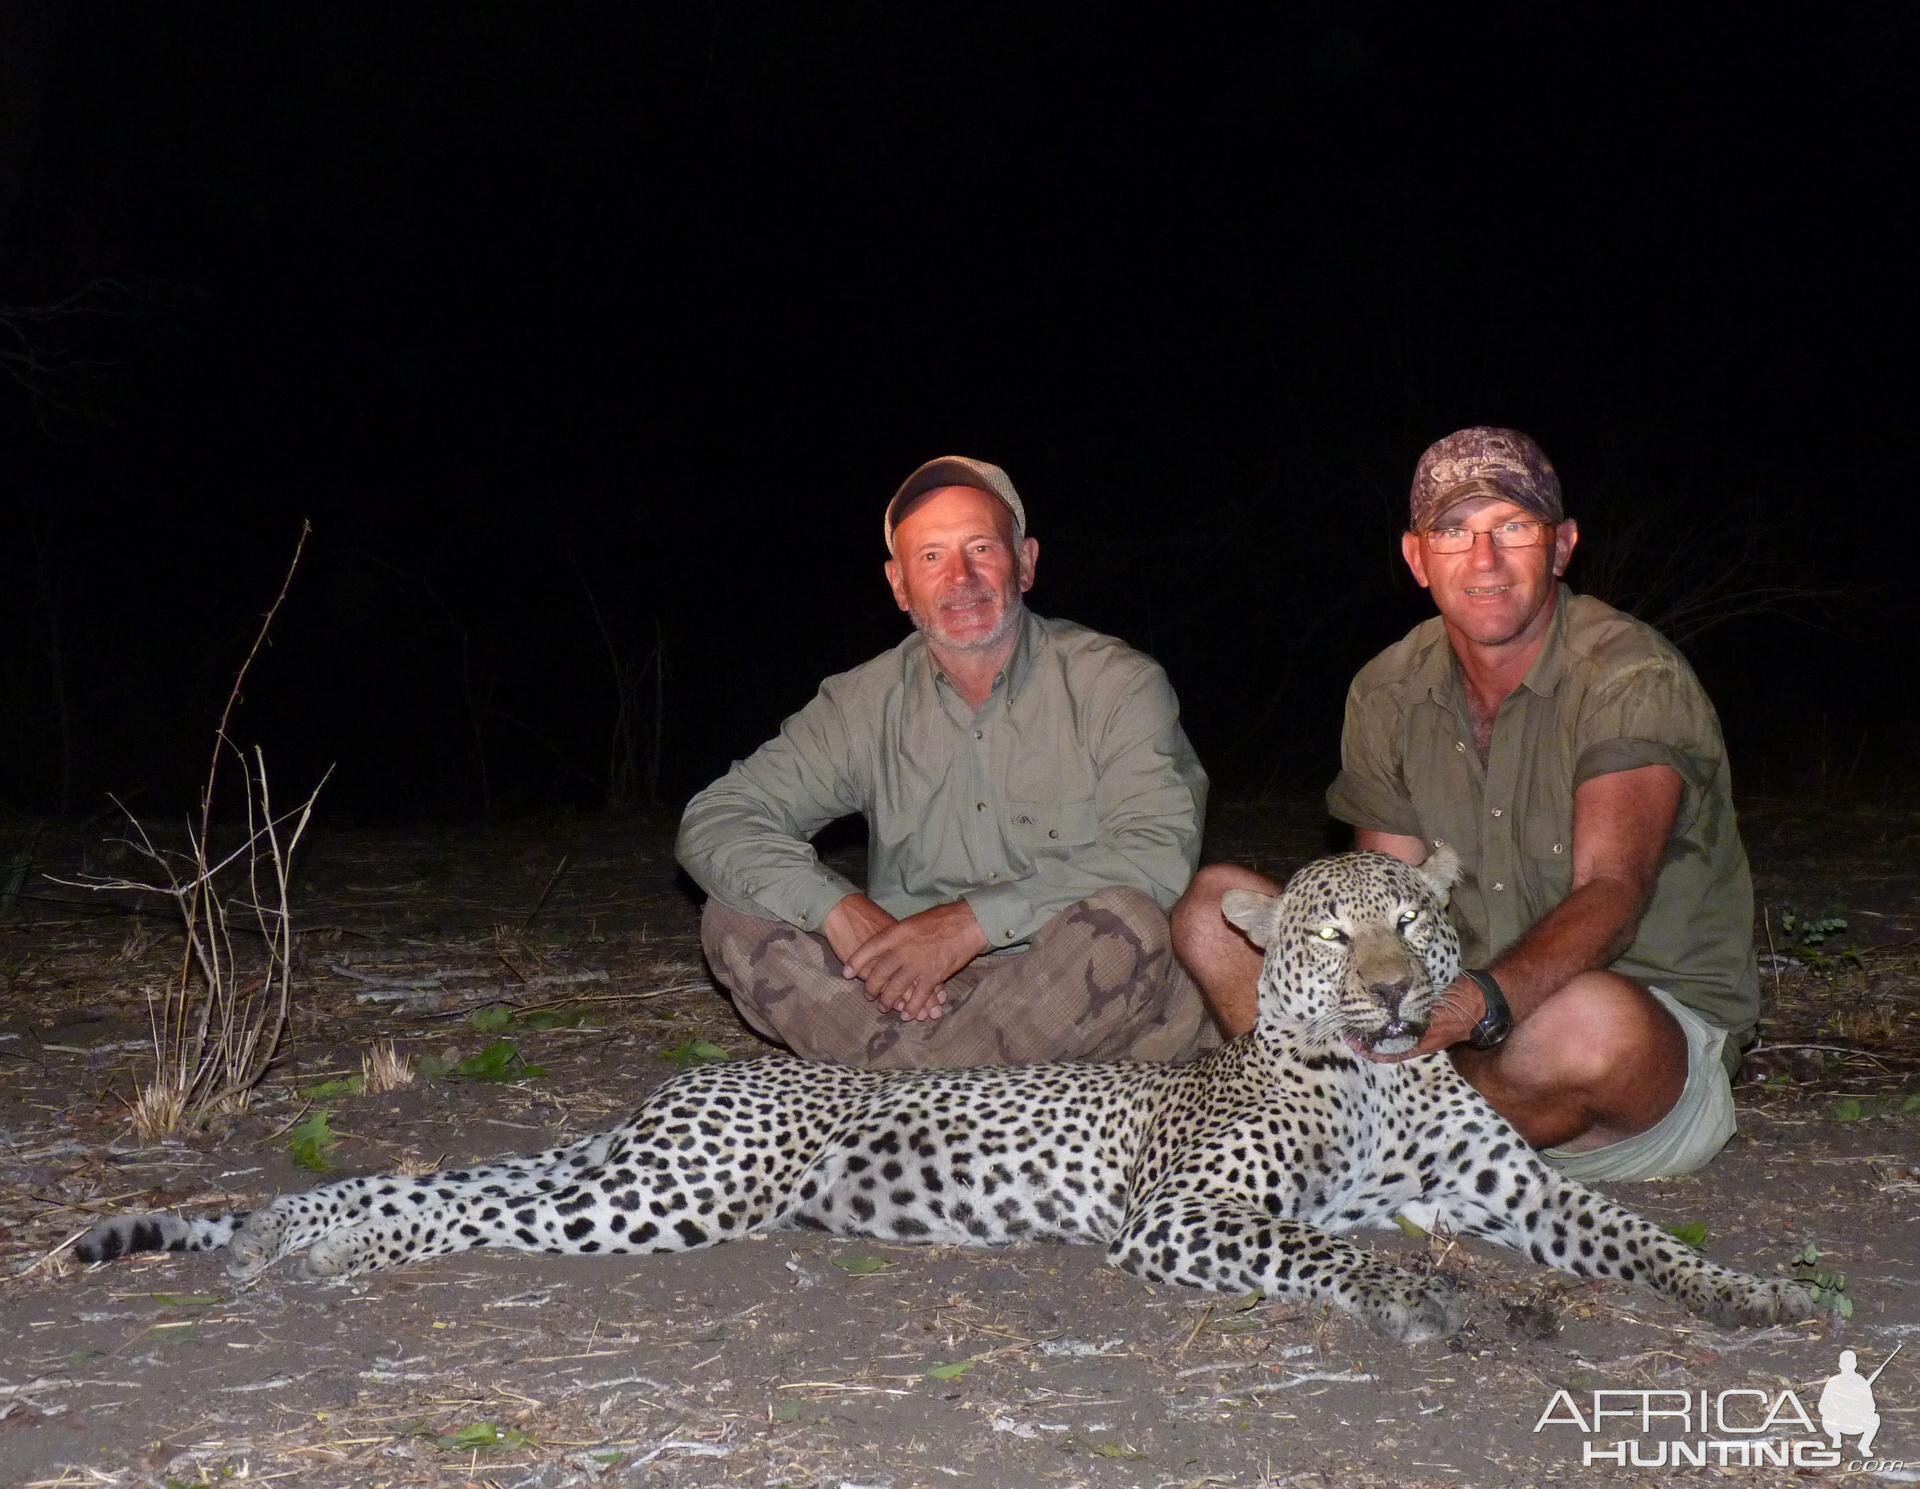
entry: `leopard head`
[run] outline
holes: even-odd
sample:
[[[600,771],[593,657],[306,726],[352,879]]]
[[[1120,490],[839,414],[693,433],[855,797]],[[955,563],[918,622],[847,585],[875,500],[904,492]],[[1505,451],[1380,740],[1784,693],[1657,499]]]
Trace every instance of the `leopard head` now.
[[[1377,853],[1352,853],[1316,860],[1294,874],[1279,897],[1232,889],[1222,899],[1222,913],[1265,952],[1259,987],[1258,1033],[1275,1035],[1285,1026],[1290,1037],[1314,1044],[1350,1043],[1380,1054],[1398,1054],[1414,1047],[1426,1031],[1434,1001],[1458,975],[1459,938],[1446,913],[1447,897],[1460,872],[1454,850],[1442,847],[1417,868]]]

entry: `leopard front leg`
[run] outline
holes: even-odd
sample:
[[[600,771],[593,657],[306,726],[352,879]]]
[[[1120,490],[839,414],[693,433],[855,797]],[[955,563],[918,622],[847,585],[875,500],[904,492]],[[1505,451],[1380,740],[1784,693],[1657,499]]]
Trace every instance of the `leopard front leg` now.
[[[1703,1256],[1654,1223],[1581,1184],[1562,1177],[1529,1150],[1516,1151],[1506,1172],[1488,1168],[1441,1205],[1462,1229],[1517,1250],[1546,1265],[1583,1277],[1616,1278],[1645,1285],[1719,1327],[1761,1327],[1808,1317],[1814,1310],[1811,1292],[1791,1279],[1764,1278],[1721,1265]]]
[[[1384,1334],[1408,1344],[1453,1334],[1466,1319],[1465,1303],[1451,1286],[1438,1278],[1423,1278],[1380,1260],[1357,1245],[1301,1221],[1278,1219],[1246,1201],[1227,1195],[1178,1191],[1153,1193],[1131,1210],[1108,1250],[1108,1262],[1141,1277],[1228,1292],[1250,1292],[1330,1303]]]

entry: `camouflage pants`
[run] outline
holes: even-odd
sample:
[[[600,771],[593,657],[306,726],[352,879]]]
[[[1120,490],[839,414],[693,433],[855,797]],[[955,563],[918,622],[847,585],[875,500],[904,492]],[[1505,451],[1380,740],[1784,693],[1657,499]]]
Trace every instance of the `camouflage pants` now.
[[[1109,887],[1063,910],[1038,932],[1025,952],[978,958],[947,981],[944,1017],[908,1023],[869,1000],[822,936],[741,912],[709,898],[702,919],[702,942],[715,975],[730,991],[741,1017],[755,1030],[808,1059],[880,1069],[1013,1065],[1077,1059],[1175,1061],[1221,1042],[1199,990],[1173,956],[1167,917],[1149,896],[1130,887]]]

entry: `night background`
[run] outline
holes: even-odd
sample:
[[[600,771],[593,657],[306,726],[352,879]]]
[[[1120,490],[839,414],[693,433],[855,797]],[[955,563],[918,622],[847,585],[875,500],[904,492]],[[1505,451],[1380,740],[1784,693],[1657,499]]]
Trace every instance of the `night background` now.
[[[462,822],[683,801],[840,671],[904,634],[880,576],[883,501],[920,460],[966,452],[1008,467],[1044,550],[1032,607],[1119,634],[1165,662],[1223,797],[1321,786],[1335,769],[1341,696],[1354,669],[1430,611],[1396,554],[1408,475],[1426,442],[1469,422],[1524,427],[1554,458],[1585,534],[1572,581],[1668,629],[1719,703],[1744,794],[1878,790],[1905,762],[1914,725],[1910,403],[1914,14],[1901,3],[1729,8],[920,6],[831,2],[813,5],[322,7],[109,4],[0,6],[0,433],[6,453],[0,555],[0,812],[86,816],[114,793],[174,821],[192,805],[232,677],[309,518],[314,534],[231,733],[264,748],[282,799],[339,763],[321,814],[335,823]]]

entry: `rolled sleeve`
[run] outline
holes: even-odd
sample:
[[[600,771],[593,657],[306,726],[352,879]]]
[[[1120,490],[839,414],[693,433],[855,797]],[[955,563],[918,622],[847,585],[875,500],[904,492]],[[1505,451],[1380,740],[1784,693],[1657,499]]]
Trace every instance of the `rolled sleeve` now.
[[[1378,695],[1364,691],[1357,682],[1348,694],[1341,743],[1342,768],[1325,794],[1329,815],[1355,828],[1412,837],[1422,836],[1422,822],[1408,789],[1400,754],[1404,729]]]
[[[707,893],[738,910],[774,918],[808,931],[818,931],[833,907],[858,887],[821,863],[809,839],[829,822],[864,809],[866,791],[857,776],[857,757],[843,714],[826,689],[783,724],[778,735],[693,798],[684,812],[675,850],[679,863]]]
[[[1654,765],[1666,765],[1681,776],[1686,794],[1680,820],[1690,821],[1700,796],[1713,783],[1724,751],[1710,703],[1691,672],[1675,657],[1659,653],[1620,668],[1593,689],[1582,712],[1579,730],[1582,741],[1573,772],[1576,787],[1597,776]]]

